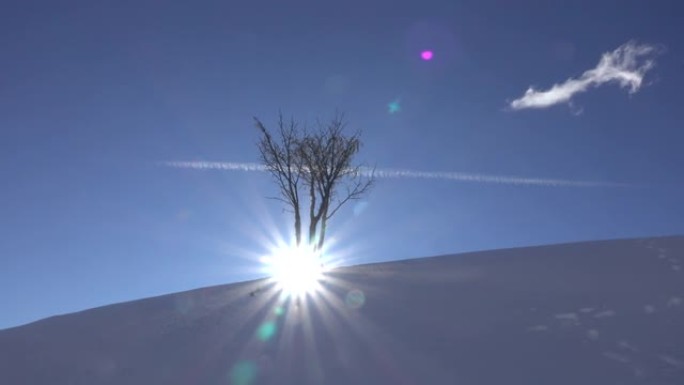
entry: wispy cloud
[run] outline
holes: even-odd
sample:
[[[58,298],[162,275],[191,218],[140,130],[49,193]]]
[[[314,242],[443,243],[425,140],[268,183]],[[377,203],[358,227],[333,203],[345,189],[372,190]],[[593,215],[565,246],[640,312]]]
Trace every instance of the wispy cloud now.
[[[623,88],[628,88],[628,93],[636,93],[642,85],[644,76],[655,64],[654,56],[659,52],[654,46],[629,42],[610,52],[604,53],[596,67],[585,72],[578,78],[571,78],[560,84],[554,84],[549,90],[537,90],[530,86],[523,96],[510,102],[510,107],[515,110],[531,108],[546,108],[558,104],[570,102],[574,95],[587,91],[591,87],[596,87],[608,83],[616,83]]]
[[[367,175],[373,175],[378,178],[409,178],[426,179],[449,180],[453,181],[512,185],[542,186],[553,187],[626,187],[630,184],[608,182],[542,178],[536,178],[512,176],[502,176],[483,174],[456,172],[422,171],[399,169],[376,169],[364,168],[360,171]],[[168,161],[159,163],[159,165],[168,167],[188,169],[207,170],[246,171],[252,172],[256,171],[263,172],[268,171],[267,167],[258,163],[220,162],[198,161]]]

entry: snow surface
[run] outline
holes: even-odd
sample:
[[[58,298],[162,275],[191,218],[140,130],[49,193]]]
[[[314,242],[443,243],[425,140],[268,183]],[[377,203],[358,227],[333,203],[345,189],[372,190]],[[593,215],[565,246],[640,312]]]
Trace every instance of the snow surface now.
[[[215,384],[238,385],[275,384],[377,384],[454,384],[539,385],[684,384],[684,273],[674,268],[684,256],[684,236],[652,239],[607,241],[491,251],[342,268],[328,274],[319,295],[300,302],[280,302],[271,285],[253,297],[249,293],[265,285],[263,280],[202,289],[109,306],[46,319],[20,327],[0,330],[0,385],[94,385]]]

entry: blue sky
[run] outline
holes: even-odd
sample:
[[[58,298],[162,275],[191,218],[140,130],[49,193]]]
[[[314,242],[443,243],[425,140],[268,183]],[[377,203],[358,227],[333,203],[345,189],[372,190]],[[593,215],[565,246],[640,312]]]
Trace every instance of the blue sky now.
[[[0,328],[99,305],[257,277],[260,267],[255,258],[268,252],[268,240],[289,232],[289,218],[275,201],[265,199],[275,192],[266,174],[259,172],[185,169],[159,165],[165,161],[257,162],[253,115],[272,125],[279,109],[302,120],[330,117],[336,109],[346,112],[351,127],[364,130],[365,145],[358,159],[385,169],[596,182],[593,186],[526,185],[409,177],[382,178],[365,201],[347,206],[331,223],[332,249],[345,263],[354,264],[485,249],[580,240],[684,233],[681,173],[684,69],[684,6],[676,1],[611,1],[355,1],[17,1],[5,3],[0,18],[0,198]],[[604,54],[610,71],[595,71]],[[520,99],[531,86],[539,98]],[[390,114],[389,103],[397,101],[401,110]],[[421,60],[423,50],[433,51],[432,60]],[[622,188],[601,183],[626,183]]]

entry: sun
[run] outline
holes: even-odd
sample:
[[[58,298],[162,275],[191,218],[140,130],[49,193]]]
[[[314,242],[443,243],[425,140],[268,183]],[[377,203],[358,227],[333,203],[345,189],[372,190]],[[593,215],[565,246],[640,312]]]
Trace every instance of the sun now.
[[[321,259],[318,253],[309,247],[299,246],[288,246],[278,248],[272,252],[270,256],[263,259],[268,273],[286,296],[297,297],[302,297],[313,293],[318,289],[320,281],[323,277],[323,268]]]

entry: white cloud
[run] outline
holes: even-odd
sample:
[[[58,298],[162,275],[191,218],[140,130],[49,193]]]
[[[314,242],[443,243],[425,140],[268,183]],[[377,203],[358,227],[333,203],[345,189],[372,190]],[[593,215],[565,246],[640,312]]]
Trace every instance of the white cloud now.
[[[373,175],[378,178],[407,178],[448,180],[464,182],[489,183],[497,184],[539,186],[560,187],[626,187],[628,184],[606,182],[540,178],[535,178],[512,176],[502,176],[483,174],[456,172],[422,171],[399,169],[376,169],[364,168],[360,171],[366,175]],[[170,161],[158,163],[159,165],[176,168],[207,170],[252,171],[264,172],[269,170],[266,166],[258,163],[191,161]]]
[[[515,110],[531,108],[544,108],[563,103],[570,103],[573,96],[586,91],[591,87],[595,87],[608,83],[618,83],[621,88],[628,88],[628,93],[636,93],[642,85],[644,76],[655,64],[654,57],[657,53],[657,49],[653,46],[629,42],[610,52],[604,53],[596,67],[585,72],[578,78],[571,78],[560,84],[554,84],[549,90],[537,90],[530,86],[523,96],[510,102],[510,107]]]

